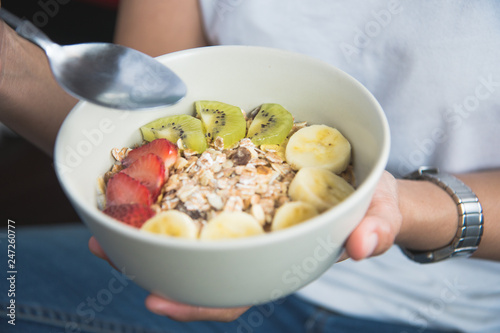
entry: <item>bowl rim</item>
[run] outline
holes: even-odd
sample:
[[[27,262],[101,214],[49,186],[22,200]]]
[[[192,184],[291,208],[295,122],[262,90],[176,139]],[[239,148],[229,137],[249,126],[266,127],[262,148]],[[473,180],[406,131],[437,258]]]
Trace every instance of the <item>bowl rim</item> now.
[[[322,66],[336,73],[352,83],[358,89],[362,91],[373,105],[382,126],[382,138],[381,153],[362,183],[357,186],[354,193],[337,205],[304,223],[282,230],[275,231],[252,237],[213,241],[187,240],[149,233],[119,222],[103,213],[97,206],[80,202],[71,192],[71,188],[66,182],[67,175],[63,175],[56,166],[56,175],[63,190],[72,203],[94,220],[105,227],[123,236],[160,246],[182,249],[212,251],[250,248],[289,240],[300,237],[310,229],[320,229],[325,224],[332,223],[336,215],[342,215],[345,211],[354,207],[354,203],[359,201],[373,189],[384,171],[388,160],[390,148],[390,134],[388,121],[382,108],[371,92],[355,78],[333,65],[313,57],[299,53],[271,47],[240,45],[217,45],[201,47],[174,52],[157,57],[160,62],[164,63],[180,57],[186,57],[203,52],[219,52],[223,49],[230,52],[243,50],[268,54],[272,53],[277,56],[295,57],[302,61],[307,61],[316,66]],[[79,101],[73,108],[63,122],[56,138],[54,153],[54,162],[64,153],[63,145],[64,139],[62,131],[81,110],[94,105],[85,101]]]

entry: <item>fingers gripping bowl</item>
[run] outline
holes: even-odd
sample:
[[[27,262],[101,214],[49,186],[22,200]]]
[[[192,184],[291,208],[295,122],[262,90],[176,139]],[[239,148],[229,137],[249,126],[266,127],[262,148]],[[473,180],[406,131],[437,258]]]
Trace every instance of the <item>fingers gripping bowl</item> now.
[[[389,129],[382,110],[372,95],[354,79],[332,66],[302,55],[269,48],[238,46],[217,46],[183,51],[163,56],[158,59],[177,73],[188,86],[188,95],[176,105],[160,109],[134,113],[107,109],[84,102],[78,104],[64,122],[57,139],[55,151],[56,172],[64,190],[81,218],[90,229],[113,262],[138,284],[151,292],[185,303],[203,306],[225,307],[255,304],[277,299],[297,290],[316,279],[337,260],[345,240],[362,218],[369,204],[376,185],[385,167],[389,151]],[[107,171],[113,162],[110,152],[115,147],[130,147],[143,141],[138,127],[166,115],[192,114],[193,103],[198,100],[220,100],[250,110],[267,101],[284,105],[297,120],[304,120],[311,124],[324,124],[338,128],[351,143],[357,190],[340,204],[308,221],[287,229],[252,237],[212,242],[190,241],[141,232],[106,215],[97,208],[96,179]]]

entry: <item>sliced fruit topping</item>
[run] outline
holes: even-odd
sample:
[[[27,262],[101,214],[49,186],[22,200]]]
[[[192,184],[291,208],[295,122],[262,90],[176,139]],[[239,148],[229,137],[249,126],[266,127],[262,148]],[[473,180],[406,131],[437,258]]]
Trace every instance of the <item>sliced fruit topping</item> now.
[[[199,229],[197,224],[186,214],[175,210],[171,210],[159,213],[144,224],[141,229],[148,232],[164,235],[174,237],[189,239],[196,239],[198,236]]]
[[[322,167],[330,170],[338,174],[345,170],[350,162],[351,156],[351,146],[349,142],[337,129],[324,125],[312,125],[299,130],[290,137],[286,147],[286,161],[296,170],[306,167]]]
[[[171,142],[166,139],[157,139],[137,148],[133,149],[128,153],[127,157],[122,160],[122,164],[126,167],[130,166],[134,162],[143,156],[151,153],[157,155],[161,159],[165,166],[165,169],[167,169],[174,164],[177,159],[178,155],[177,147]]]
[[[207,149],[207,145],[201,121],[194,117],[187,115],[177,115],[160,118],[141,127],[140,129],[143,135],[144,140],[149,141],[159,138],[163,138],[168,140],[173,143],[177,144],[177,140],[181,139],[183,148],[192,150],[201,153]]]
[[[139,228],[144,224],[144,222],[153,217],[155,213],[152,209],[145,205],[139,204],[121,204],[107,207],[104,211],[104,213],[122,222],[134,227]]]
[[[276,212],[271,225],[271,231],[279,230],[287,228],[295,225],[305,221],[319,214],[318,213],[317,209],[312,205],[308,203],[300,201],[291,201],[293,202],[288,202],[279,207]]]
[[[204,226],[200,235],[200,239],[207,240],[215,240],[237,238],[253,236],[265,233],[264,232],[263,228],[255,218],[249,214],[241,212],[223,212],[211,220]]]
[[[158,156],[150,152],[149,154],[142,156],[131,164],[130,166],[120,171],[137,180],[142,184],[147,187],[151,194],[153,202],[155,201],[160,192],[166,178],[166,173],[164,164]]]
[[[221,102],[213,101],[197,101],[195,104],[196,112],[201,118],[205,131],[205,135],[208,142],[214,141],[217,137],[221,137],[223,141],[225,149],[229,148],[245,137],[246,131],[246,121],[241,108]]]
[[[278,104],[269,103],[261,105],[256,115],[249,126],[247,137],[251,139],[256,146],[265,144],[268,145],[280,144],[285,140],[293,126],[293,116],[285,108]]]
[[[106,196],[106,201],[107,207],[115,205],[128,204],[142,204],[148,206],[152,205],[152,197],[150,192],[147,187],[143,185],[137,180],[121,172],[114,175],[107,183]]]
[[[352,193],[354,192],[354,188],[342,178],[329,170],[323,168],[313,167],[305,167],[298,171],[289,186],[288,193],[292,200],[297,201],[301,201],[309,203],[315,207],[320,213],[336,205],[342,201]]]

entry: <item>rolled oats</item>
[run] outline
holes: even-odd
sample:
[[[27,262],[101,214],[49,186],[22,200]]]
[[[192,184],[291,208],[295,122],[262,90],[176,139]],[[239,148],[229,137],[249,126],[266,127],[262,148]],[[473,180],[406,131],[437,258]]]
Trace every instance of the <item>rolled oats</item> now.
[[[230,196],[227,201],[223,209],[224,211],[233,212],[243,211],[244,204],[241,196]]]
[[[221,197],[218,195],[214,193],[210,193],[207,195],[207,199],[209,203],[212,207],[213,208],[218,211],[222,210],[224,208],[224,204]]]
[[[222,151],[224,149],[224,145],[223,138],[219,136],[214,140],[213,144],[214,148],[220,151]]]
[[[278,153],[274,152],[266,152],[265,157],[269,162],[274,163],[280,163],[280,164],[284,162],[284,159],[281,158]]]
[[[131,149],[129,148],[120,148],[122,149],[117,148],[113,148],[111,151],[111,153],[113,157],[116,161],[120,162],[126,157],[128,153]]]
[[[249,213],[264,226],[271,222],[276,209],[289,200],[287,193],[288,186],[295,173],[285,161],[279,153],[284,148],[276,145],[270,145],[265,149],[258,149],[249,138],[245,138],[229,149],[224,149],[222,141],[217,139],[201,154],[188,150],[182,150],[181,154],[171,169],[169,177],[162,189],[162,193],[153,208],[157,211],[175,209],[185,212],[195,220],[202,225],[223,211],[243,211]],[[116,149],[111,153],[118,161],[109,174],[119,171],[121,167],[120,161],[126,156],[128,150]],[[182,141],[177,144],[182,146]]]

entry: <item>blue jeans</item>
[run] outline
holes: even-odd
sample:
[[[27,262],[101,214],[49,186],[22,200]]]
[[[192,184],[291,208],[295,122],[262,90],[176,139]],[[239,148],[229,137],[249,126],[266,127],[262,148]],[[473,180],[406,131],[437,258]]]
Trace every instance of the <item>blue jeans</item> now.
[[[433,333],[437,331],[402,325],[397,325],[335,314],[308,303],[295,296],[290,296],[278,302],[253,307],[233,323],[223,323],[204,321],[181,323],[149,312],[144,305],[144,300],[148,293],[136,285],[124,275],[111,268],[106,262],[95,257],[89,251],[87,245],[91,233],[80,224],[62,226],[22,227],[15,228],[15,274],[9,273],[7,253],[8,238],[4,229],[0,235],[0,250],[2,254],[0,294],[0,332],[31,333],[71,333],[110,332],[133,333],[194,332],[232,332],[237,333],[270,332],[372,332],[395,333]]]

